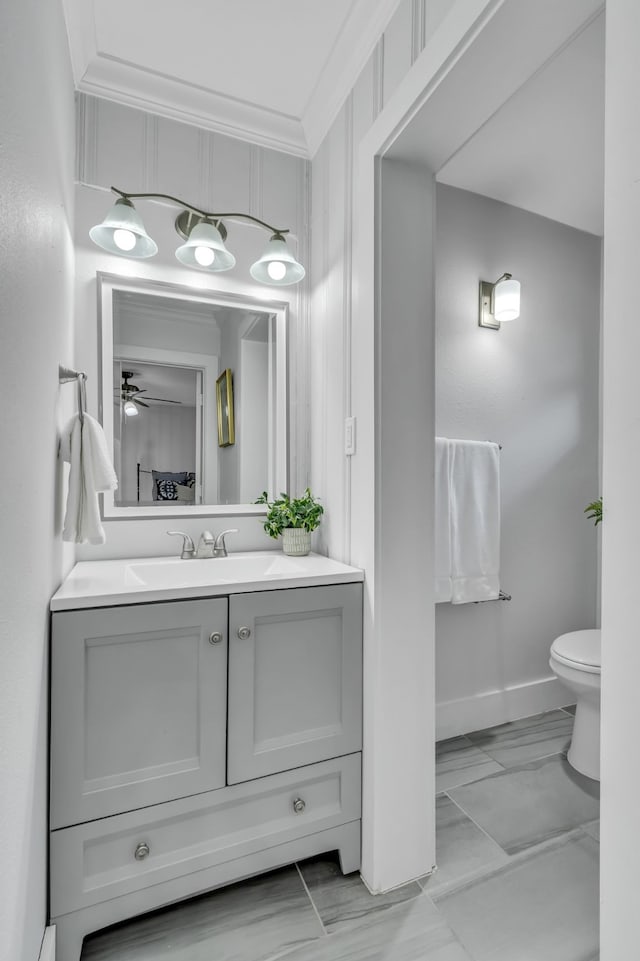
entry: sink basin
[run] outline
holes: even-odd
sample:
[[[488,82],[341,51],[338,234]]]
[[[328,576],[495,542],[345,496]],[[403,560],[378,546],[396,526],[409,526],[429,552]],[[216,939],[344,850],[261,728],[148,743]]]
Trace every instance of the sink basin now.
[[[308,567],[301,564],[300,559],[277,553],[256,553],[249,555],[238,554],[220,558],[182,560],[171,558],[156,558],[147,562],[141,561],[128,564],[125,576],[131,586],[138,584],[154,589],[159,589],[250,582],[264,578],[288,577],[304,574]]]

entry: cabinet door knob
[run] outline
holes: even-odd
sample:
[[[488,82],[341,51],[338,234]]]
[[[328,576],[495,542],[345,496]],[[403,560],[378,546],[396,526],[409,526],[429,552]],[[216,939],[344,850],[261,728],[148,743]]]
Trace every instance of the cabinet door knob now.
[[[293,810],[296,814],[300,814],[304,811],[306,806],[305,802],[302,798],[298,797],[292,801]]]
[[[244,640],[248,639],[251,635],[251,630],[247,627],[240,627],[237,631],[237,635],[239,639]]]
[[[223,640],[223,636],[221,632],[212,632],[209,637],[209,642],[212,644],[218,644]]]
[[[137,846],[134,853],[135,859],[139,861],[143,860],[149,855],[150,851],[149,845],[145,842],[140,842]]]

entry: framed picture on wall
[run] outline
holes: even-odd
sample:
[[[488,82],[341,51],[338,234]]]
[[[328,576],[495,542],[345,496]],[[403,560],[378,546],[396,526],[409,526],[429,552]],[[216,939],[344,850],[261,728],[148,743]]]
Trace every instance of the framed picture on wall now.
[[[233,378],[231,369],[227,367],[217,379],[216,384],[217,417],[218,429],[218,446],[223,447],[233,445],[235,441],[233,394]]]

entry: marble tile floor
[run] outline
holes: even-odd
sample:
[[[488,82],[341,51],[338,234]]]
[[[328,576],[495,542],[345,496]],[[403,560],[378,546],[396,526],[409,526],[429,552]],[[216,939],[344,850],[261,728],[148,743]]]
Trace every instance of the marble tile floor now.
[[[437,872],[383,895],[371,896],[357,874],[342,876],[336,855],[328,854],[254,878],[105,930],[86,939],[81,961],[326,961],[598,961],[598,868],[599,838],[598,784],[573,772],[565,759],[573,719],[567,708],[445,741],[437,746],[438,795],[436,801]]]

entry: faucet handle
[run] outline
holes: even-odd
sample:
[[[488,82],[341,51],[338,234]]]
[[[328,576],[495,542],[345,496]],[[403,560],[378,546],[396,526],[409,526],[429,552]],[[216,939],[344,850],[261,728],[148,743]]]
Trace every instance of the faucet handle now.
[[[214,548],[214,557],[224,557],[228,556],[225,539],[225,535],[232,533],[237,533],[239,529],[228,529],[219,533],[215,539]]]
[[[183,541],[182,550],[180,556],[181,559],[191,559],[195,557],[196,553],[192,538],[187,533],[180,531],[167,531],[167,535],[178,535],[183,537]]]

